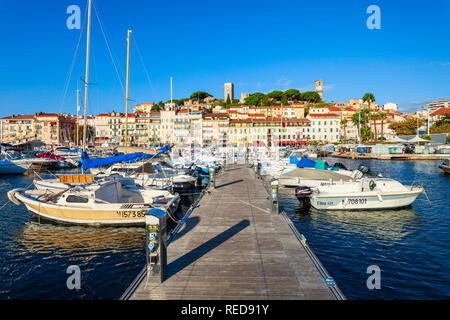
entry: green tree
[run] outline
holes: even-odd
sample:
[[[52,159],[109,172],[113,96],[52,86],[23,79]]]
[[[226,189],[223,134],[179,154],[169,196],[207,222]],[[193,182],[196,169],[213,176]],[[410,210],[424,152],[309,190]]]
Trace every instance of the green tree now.
[[[379,116],[381,120],[381,139],[384,140],[384,121],[387,117],[387,114],[385,112],[381,112],[379,115]]]
[[[160,112],[161,110],[161,108],[159,104],[154,104],[151,109],[151,112]]]
[[[370,123],[370,119],[371,119],[375,122],[374,118],[373,120],[370,113],[370,107],[372,103],[375,103],[375,98],[373,94],[369,92],[365,94],[362,99],[364,101],[362,102],[367,102],[369,106],[369,111],[367,115],[367,116],[369,120],[369,125]]]
[[[417,134],[418,125],[420,126],[419,127],[425,123],[425,121],[423,120],[419,120],[419,125],[416,118],[412,118],[407,120],[392,123],[389,127],[390,129],[395,131],[397,135],[413,135]]]
[[[301,100],[303,101],[312,102],[316,103],[321,101],[320,95],[317,92],[313,91],[306,91],[308,92],[301,93]]]
[[[450,114],[446,114],[441,120],[435,122],[430,128],[430,133],[450,133]]]
[[[343,128],[344,134],[344,140],[346,140],[346,129],[348,124],[348,120],[344,118],[345,119],[342,119],[340,123]]]
[[[284,93],[288,99],[290,99],[294,101],[297,101],[301,99],[301,94],[299,90],[295,89],[288,89],[290,90],[286,90]]]
[[[374,134],[375,142],[378,138],[377,125],[377,121],[379,118],[379,114],[377,113],[372,113],[370,116],[373,121],[374,127]]]
[[[366,107],[359,112],[355,113],[352,118],[352,122],[358,129],[359,136],[364,142],[369,135],[370,138],[370,133],[368,136],[367,131],[370,131],[367,126],[368,122],[367,122],[369,110]]]
[[[264,94],[260,92],[255,92],[257,93],[254,93],[245,99],[245,104],[251,106],[260,106],[261,99],[265,96]]]
[[[284,106],[288,105],[288,99],[286,95],[287,94],[283,94],[281,98],[281,104]]]
[[[208,97],[213,97],[209,93],[201,91],[198,91],[191,94],[190,99],[195,100],[202,100]]]
[[[225,103],[227,106],[231,104],[231,100],[229,95],[228,95]]]
[[[269,92],[266,96],[275,100],[280,101],[283,95],[283,92],[281,91],[276,90],[276,91]]]
[[[272,98],[268,97],[270,96],[267,96],[267,95],[263,97],[260,101],[260,105],[263,106],[270,106],[274,103],[272,103]]]

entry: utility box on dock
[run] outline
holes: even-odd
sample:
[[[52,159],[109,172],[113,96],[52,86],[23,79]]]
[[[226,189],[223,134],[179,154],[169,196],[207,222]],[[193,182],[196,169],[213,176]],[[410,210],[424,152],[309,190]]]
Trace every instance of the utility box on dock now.
[[[149,281],[164,282],[165,271],[167,264],[167,212],[160,209],[152,209],[146,213],[145,218],[146,242],[147,275],[147,280]]]

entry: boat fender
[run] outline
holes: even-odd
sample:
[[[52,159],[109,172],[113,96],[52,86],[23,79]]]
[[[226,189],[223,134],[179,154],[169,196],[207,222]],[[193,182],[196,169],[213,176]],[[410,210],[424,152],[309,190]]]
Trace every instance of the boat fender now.
[[[373,180],[372,179],[369,183],[369,187],[372,192],[375,188],[376,186],[376,184],[374,180]]]

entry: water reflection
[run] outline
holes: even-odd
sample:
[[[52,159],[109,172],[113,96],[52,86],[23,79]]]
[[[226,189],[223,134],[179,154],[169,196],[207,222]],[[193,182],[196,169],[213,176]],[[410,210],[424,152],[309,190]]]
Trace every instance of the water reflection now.
[[[48,222],[40,222],[32,221],[26,224],[16,242],[18,252],[23,251],[30,253],[53,254],[62,256],[71,254],[101,253],[106,252],[115,253],[127,251],[131,248],[141,247],[145,244],[145,240],[143,228],[134,227],[116,228],[99,228],[76,226],[59,225]]]
[[[280,206],[287,207],[295,206],[291,218],[295,222],[308,222],[316,225],[327,226],[327,228],[331,228],[347,234],[362,234],[375,239],[398,241],[410,234],[421,221],[417,215],[415,209],[411,207],[389,210],[362,210],[354,211],[350,210],[334,211],[318,210],[312,207],[306,208],[301,206],[298,202],[290,193],[284,197],[280,196]]]

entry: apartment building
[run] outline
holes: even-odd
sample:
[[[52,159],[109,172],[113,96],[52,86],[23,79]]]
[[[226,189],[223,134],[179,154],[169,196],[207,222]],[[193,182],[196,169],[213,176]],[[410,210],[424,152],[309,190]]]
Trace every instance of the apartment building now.
[[[73,143],[73,133],[75,128],[75,124],[74,120],[71,116],[63,114],[58,114],[38,113],[34,115],[15,115],[1,119],[1,130],[2,142],[9,143],[22,143],[34,140],[39,140],[48,145],[59,145]]]
[[[203,115],[202,126],[202,145],[205,146],[211,144],[215,144],[217,143],[222,144],[226,142],[227,138],[229,123],[229,118],[227,114],[221,113],[212,113]]]
[[[311,140],[333,142],[339,142],[341,134],[340,120],[341,122],[340,116],[334,113],[329,113],[321,112],[319,113],[310,113],[307,117],[311,122],[311,129],[312,131],[310,136]]]

